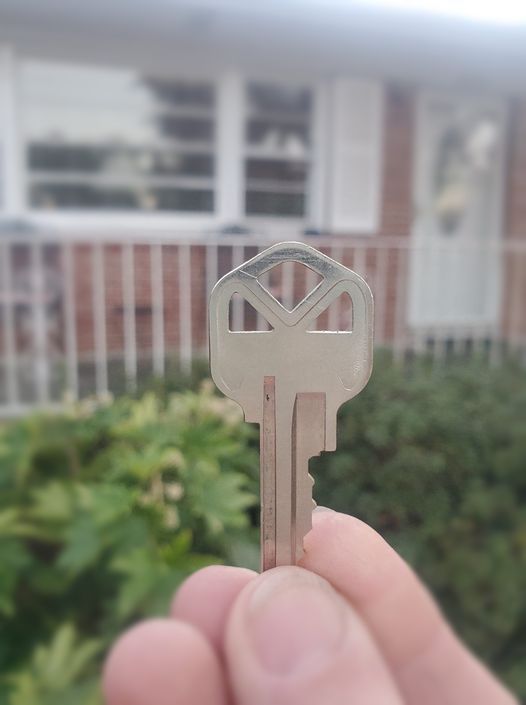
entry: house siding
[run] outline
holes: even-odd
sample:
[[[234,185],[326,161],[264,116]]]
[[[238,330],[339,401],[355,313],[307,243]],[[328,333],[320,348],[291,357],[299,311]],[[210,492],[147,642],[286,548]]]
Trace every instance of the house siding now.
[[[413,172],[416,120],[416,90],[407,86],[391,84],[385,87],[381,204],[378,230],[372,234],[349,233],[340,240],[345,244],[371,245],[360,253],[347,246],[342,263],[366,275],[373,289],[383,291],[382,300],[377,300],[377,310],[383,320],[378,342],[388,343],[398,337],[406,322],[409,248],[391,250],[383,270],[378,249],[374,247],[377,238],[410,239],[413,210]],[[506,165],[506,185],[503,220],[505,237],[526,239],[526,99],[510,101],[509,147]],[[93,244],[75,244],[73,248],[74,278],[73,284],[77,350],[80,359],[92,360],[95,347],[94,285],[93,278]],[[122,273],[122,246],[118,244],[103,244],[105,300],[105,335],[108,357],[121,360],[125,342]],[[134,246],[135,332],[138,361],[151,358],[153,315],[150,246],[142,244]],[[181,345],[179,266],[180,247],[175,243],[163,245],[163,265],[162,276],[164,343],[167,358],[174,357]],[[513,257],[506,255],[504,262],[506,287],[502,299],[502,331],[514,335],[526,335],[526,253]],[[190,253],[191,299],[191,333],[193,350],[206,355],[207,307],[206,250],[204,245],[194,245]],[[218,248],[218,276],[226,273],[233,265],[231,247]],[[13,270],[29,266],[30,255],[28,246],[19,245],[13,258]],[[61,267],[59,251],[50,248],[48,262],[59,271]],[[57,325],[56,348],[65,350],[64,325]],[[19,336],[16,341],[19,351],[31,343],[30,337]],[[256,248],[247,246],[244,251],[245,259],[254,256]],[[303,289],[304,282],[299,279],[296,285]],[[382,287],[374,286],[382,277]],[[150,237],[145,231],[143,243]],[[60,312],[60,301],[55,308]]]
[[[412,180],[414,113],[414,92],[410,89],[398,86],[387,86],[385,96],[382,190],[379,230],[372,235],[349,234],[345,241],[358,239],[363,243],[380,236],[410,237],[412,210]],[[104,274],[106,301],[106,342],[109,355],[118,355],[124,348],[121,246],[104,246]],[[93,320],[92,247],[83,245],[75,247],[77,332],[79,355],[89,356],[94,349]],[[148,246],[134,246],[135,297],[136,305],[136,337],[138,352],[148,353],[152,346],[152,301],[150,271],[150,251]],[[163,262],[164,334],[167,354],[178,349],[181,342],[179,287],[178,245],[165,245],[163,249]],[[191,310],[192,345],[205,354],[207,324],[206,255],[204,245],[191,247],[191,271],[192,287]],[[393,337],[396,323],[396,290],[399,267],[407,267],[406,252],[388,259],[386,272],[385,323],[384,337],[389,340]],[[364,263],[371,283],[378,273],[379,259],[372,247],[367,251]],[[227,272],[233,266],[231,249],[226,247],[219,250],[219,275]],[[343,263],[350,267],[358,267],[353,254],[347,250]],[[252,256],[257,252],[246,247],[245,258]]]

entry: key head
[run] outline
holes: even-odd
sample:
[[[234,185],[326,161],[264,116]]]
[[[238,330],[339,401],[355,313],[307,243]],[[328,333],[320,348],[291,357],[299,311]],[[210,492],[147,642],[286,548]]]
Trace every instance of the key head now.
[[[361,276],[304,243],[284,242],[270,247],[221,278],[212,291],[209,310],[211,374],[216,384],[225,395],[235,400],[242,406],[247,421],[259,422],[262,414],[262,382],[264,376],[275,376],[279,383],[279,389],[294,395],[298,392],[328,392],[328,411],[337,409],[343,402],[358,394],[368,381],[372,367],[373,300],[371,290]],[[320,275],[323,280],[291,311],[287,310],[263,285],[259,278],[275,266],[286,261],[293,261],[305,265]],[[345,291],[352,300],[353,322],[351,331],[324,331],[310,330],[315,319]],[[229,313],[230,301],[235,292],[247,300],[272,326],[271,331],[234,331],[229,330]]]

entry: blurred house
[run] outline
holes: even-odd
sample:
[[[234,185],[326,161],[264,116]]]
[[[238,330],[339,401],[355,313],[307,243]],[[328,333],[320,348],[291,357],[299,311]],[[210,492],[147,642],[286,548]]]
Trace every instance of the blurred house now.
[[[108,388],[108,360],[124,360],[125,374],[135,379],[143,357],[161,374],[170,350],[186,361],[206,347],[206,296],[216,277],[269,242],[285,238],[309,240],[368,276],[377,297],[377,339],[404,348],[494,341],[524,346],[526,286],[526,26],[494,25],[352,3],[285,0],[262,3],[144,0],[80,3],[4,0],[0,3],[0,211],[4,244],[1,292],[4,401],[21,399],[20,363],[26,350],[38,400],[53,398],[53,358],[65,354],[70,387],[78,394],[81,361],[94,360],[97,390]],[[274,285],[275,295],[291,302],[309,280],[285,274]],[[248,319],[241,303],[237,310],[238,323]]]

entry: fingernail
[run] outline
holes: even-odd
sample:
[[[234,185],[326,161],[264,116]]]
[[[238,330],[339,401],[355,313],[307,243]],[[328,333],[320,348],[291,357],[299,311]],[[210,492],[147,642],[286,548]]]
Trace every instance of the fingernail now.
[[[319,505],[318,504],[313,511],[313,513],[319,514],[317,513],[331,512],[335,512],[332,509],[324,506]]]
[[[247,623],[255,655],[264,670],[274,674],[287,675],[310,668],[329,658],[338,647],[343,637],[345,619],[344,606],[340,598],[324,580],[313,574],[299,568],[279,568],[274,572],[266,574],[249,599],[247,614]]]

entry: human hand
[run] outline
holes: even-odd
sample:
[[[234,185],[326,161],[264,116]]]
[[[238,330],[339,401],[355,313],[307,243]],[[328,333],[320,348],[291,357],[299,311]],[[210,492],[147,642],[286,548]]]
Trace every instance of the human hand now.
[[[517,705],[517,701],[456,637],[431,597],[410,568],[376,532],[357,519],[331,511],[314,512],[313,529],[306,537],[302,567],[280,567],[260,575],[244,569],[215,566],[198,571],[181,586],[173,601],[170,618],[145,621],[124,634],[111,651],[105,667],[103,686],[107,705],[497,705]]]

